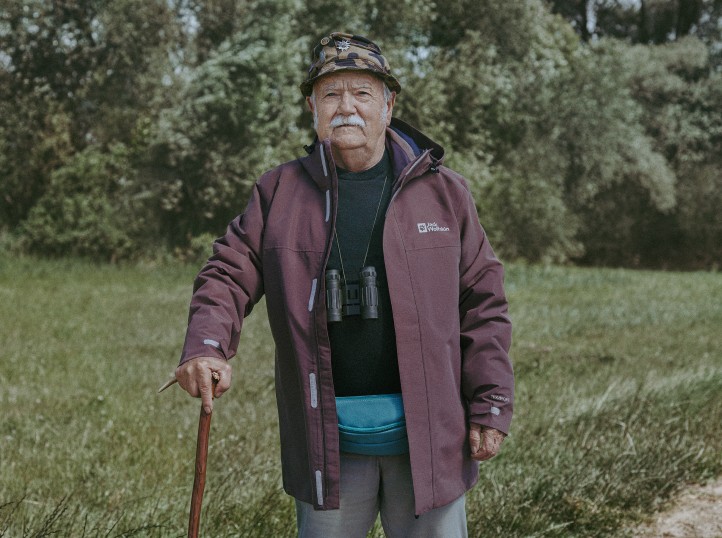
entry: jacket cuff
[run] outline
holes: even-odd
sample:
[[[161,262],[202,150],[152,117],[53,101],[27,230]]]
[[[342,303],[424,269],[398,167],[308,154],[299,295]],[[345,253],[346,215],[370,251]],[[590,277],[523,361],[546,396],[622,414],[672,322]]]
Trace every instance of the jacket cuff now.
[[[510,434],[509,433],[511,421],[511,413],[504,413],[502,409],[498,415],[493,412],[491,412],[484,414],[469,415],[469,422],[485,427],[490,427],[500,431],[506,435]]]
[[[213,357],[225,360],[228,360],[222,350],[219,342],[211,339],[204,339],[203,341],[199,341],[194,345],[186,345],[183,349],[179,363],[179,366],[195,358],[204,357]]]

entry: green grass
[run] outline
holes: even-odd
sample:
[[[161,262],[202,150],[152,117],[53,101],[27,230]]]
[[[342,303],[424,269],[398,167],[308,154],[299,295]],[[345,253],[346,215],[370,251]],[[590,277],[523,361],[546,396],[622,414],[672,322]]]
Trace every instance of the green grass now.
[[[506,285],[515,326],[513,352],[518,385],[516,417],[500,457],[483,465],[480,483],[468,496],[470,536],[623,536],[628,525],[661,506],[683,486],[722,475],[722,304],[722,275],[715,273],[674,273],[510,266]],[[1,258],[0,266],[0,537],[185,536],[199,404],[175,387],[158,396],[155,390],[174,368],[181,345],[194,267],[116,267],[64,261],[41,261]],[[273,351],[262,303],[247,321],[239,355],[234,360],[234,388],[217,403],[214,413],[202,530],[205,536],[294,536],[293,502],[282,492],[273,380]]]

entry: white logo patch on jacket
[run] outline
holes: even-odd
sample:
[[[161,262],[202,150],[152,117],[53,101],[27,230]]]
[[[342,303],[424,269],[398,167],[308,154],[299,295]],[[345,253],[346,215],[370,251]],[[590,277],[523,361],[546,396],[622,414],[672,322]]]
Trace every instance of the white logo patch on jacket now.
[[[437,222],[430,222],[428,223],[418,223],[417,226],[419,233],[440,232],[449,232],[451,228],[437,224]]]

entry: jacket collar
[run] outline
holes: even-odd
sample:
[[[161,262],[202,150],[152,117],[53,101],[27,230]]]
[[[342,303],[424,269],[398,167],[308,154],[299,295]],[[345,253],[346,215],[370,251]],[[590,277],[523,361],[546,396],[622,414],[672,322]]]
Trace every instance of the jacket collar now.
[[[402,182],[399,186],[429,170],[435,171],[443,162],[444,154],[444,149],[425,135],[410,125],[396,118],[392,118],[391,124],[386,131],[386,144],[392,156],[392,162],[395,178]],[[320,189],[325,191],[330,189],[336,175],[336,168],[332,155],[330,142],[328,139],[321,141],[316,137],[312,145],[305,146],[309,155],[298,160]]]
[[[321,141],[316,137],[312,145],[304,146],[309,155],[298,159],[301,164],[317,185],[319,189],[325,191],[331,189],[332,179],[332,172],[335,176],[335,164],[332,157],[330,142],[328,139]]]

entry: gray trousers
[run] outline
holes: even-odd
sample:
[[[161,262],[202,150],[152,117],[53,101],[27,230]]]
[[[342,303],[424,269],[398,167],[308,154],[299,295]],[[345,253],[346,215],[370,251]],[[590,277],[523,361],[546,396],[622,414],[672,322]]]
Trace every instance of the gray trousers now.
[[[467,530],[464,495],[450,504],[425,513],[416,519],[409,455],[375,457],[341,453],[340,510],[315,511],[310,504],[296,501],[297,524],[299,538],[365,538],[379,514],[387,538],[467,538]]]

